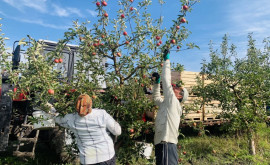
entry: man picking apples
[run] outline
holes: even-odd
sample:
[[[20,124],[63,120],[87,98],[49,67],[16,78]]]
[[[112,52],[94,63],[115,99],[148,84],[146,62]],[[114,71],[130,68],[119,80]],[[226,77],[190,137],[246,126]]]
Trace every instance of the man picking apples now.
[[[164,98],[161,97],[160,90],[160,77],[158,73],[152,73],[152,80],[154,80],[153,95],[154,101],[159,107],[155,121],[155,132],[154,141],[155,147],[156,165],[178,165],[178,155],[177,151],[178,135],[179,135],[178,131],[180,122],[180,118],[182,114],[182,109],[180,103],[185,101],[189,95],[187,90],[184,88],[171,85],[171,72],[169,56],[170,56],[169,52],[166,48],[163,53],[164,61],[162,71],[162,86],[163,90]]]
[[[80,163],[84,165],[90,164],[107,165],[115,165],[116,160],[115,155],[114,144],[112,139],[107,132],[108,131],[117,136],[121,134],[121,127],[105,110],[101,109],[92,109],[92,102],[91,97],[85,94],[81,94],[77,99],[75,107],[77,112],[70,114],[68,114],[63,117],[58,117],[60,116],[55,117],[55,122],[61,126],[69,129],[75,134],[76,140],[77,145],[80,152],[79,157],[80,155]]]

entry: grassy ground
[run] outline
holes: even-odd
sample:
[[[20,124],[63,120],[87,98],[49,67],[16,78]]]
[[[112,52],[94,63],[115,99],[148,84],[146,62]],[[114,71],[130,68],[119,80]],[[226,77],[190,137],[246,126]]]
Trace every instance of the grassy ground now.
[[[196,131],[194,131],[192,127],[187,128],[182,130],[184,136],[179,136],[179,153],[179,157],[182,161],[178,164],[189,165],[247,165],[269,165],[270,159],[270,127],[267,127],[263,124],[257,134],[256,142],[257,156],[252,156],[249,154],[247,138],[243,135],[240,135],[238,138],[231,134],[224,132],[217,131],[217,129],[209,128],[210,132],[205,136],[198,136]],[[5,165],[5,164],[12,165],[46,165],[63,164],[65,163],[60,163],[58,158],[45,142],[40,141],[36,149],[36,159],[33,160],[29,159],[23,159],[17,158],[12,156],[11,149],[9,152],[1,153],[0,158],[0,164]],[[139,165],[154,164],[154,159],[153,155],[150,160],[142,159],[137,160],[133,160],[133,165]],[[66,163],[67,165],[72,163]]]

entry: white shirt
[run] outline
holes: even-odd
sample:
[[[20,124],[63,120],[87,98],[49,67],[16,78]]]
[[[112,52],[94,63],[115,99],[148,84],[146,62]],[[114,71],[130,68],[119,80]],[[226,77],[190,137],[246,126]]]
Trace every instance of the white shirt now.
[[[70,129],[75,135],[78,148],[80,152],[80,160],[81,164],[93,164],[106,161],[111,159],[115,154],[113,140],[109,135],[107,131],[108,131],[117,136],[121,134],[121,127],[105,110],[101,109],[92,109],[92,112],[85,116],[81,117],[76,113],[68,114],[63,117],[55,117],[55,122],[61,126]]]
[[[161,97],[160,90],[160,84],[155,84],[153,88],[153,97],[155,102],[159,107],[155,121],[155,132],[154,143],[155,145],[161,142],[162,141],[168,142],[176,144],[178,143],[178,137],[179,133],[178,131],[180,122],[180,118],[182,114],[182,109],[179,101],[176,97],[173,90],[171,83],[171,75],[170,60],[165,60],[164,63],[162,71],[162,82],[163,92],[164,98]],[[186,89],[184,88],[185,97],[183,98],[182,102],[184,102],[187,97],[188,94]]]

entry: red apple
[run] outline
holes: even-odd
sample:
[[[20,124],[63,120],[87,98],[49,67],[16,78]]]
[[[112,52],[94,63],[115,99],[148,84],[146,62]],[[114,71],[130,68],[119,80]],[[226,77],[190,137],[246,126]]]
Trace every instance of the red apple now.
[[[177,49],[180,49],[180,46],[177,46]]]
[[[125,35],[126,37],[127,33],[126,31],[122,33],[124,34],[122,35]]]
[[[143,74],[143,78],[146,78],[148,76],[144,75]]]
[[[104,16],[107,17],[108,17],[108,13],[104,13]]]
[[[141,84],[141,87],[144,87],[144,84]]]
[[[74,92],[78,91],[75,89],[71,89],[70,92],[74,93]]]
[[[63,59],[61,58],[59,58],[59,63],[62,63],[63,61]]]
[[[133,0],[130,0],[130,2],[133,2]]]
[[[183,17],[180,21],[181,23],[185,23],[186,21],[185,17],[184,19]]]
[[[183,151],[183,154],[186,155],[186,151]]]
[[[99,7],[100,6],[100,2],[97,2],[96,5],[97,6]]]
[[[83,37],[79,37],[80,41],[83,41],[85,39]]]
[[[162,41],[160,39],[159,43],[162,44]]]
[[[135,79],[135,83],[136,82],[139,80]]]
[[[135,9],[132,7],[130,7],[130,11],[133,11]]]
[[[173,38],[171,41],[172,44],[175,44],[176,42]]]
[[[145,134],[149,134],[149,129],[146,129],[144,132]]]
[[[181,162],[183,160],[180,158],[179,157],[178,162]]]
[[[93,46],[97,47],[99,44],[98,43],[94,43]]]
[[[160,36],[156,36],[156,40],[160,40],[162,38]]]
[[[95,99],[98,97],[95,95],[93,95],[92,98]]]
[[[129,43],[129,41],[127,41],[124,43],[128,45]]]
[[[107,2],[103,1],[102,0],[102,5],[105,6],[107,6]]]
[[[155,44],[158,46],[160,46],[160,43]]]
[[[101,38],[105,38],[105,35],[101,35]]]
[[[55,64],[56,63],[59,63],[59,59],[54,59]]]
[[[125,15],[123,14],[121,14],[121,18],[125,18]]]
[[[92,55],[95,56],[96,54],[96,52],[93,52]]]
[[[117,52],[117,56],[120,57],[121,57],[121,53],[119,52]]]
[[[160,66],[163,67],[163,63],[161,63]]]
[[[188,10],[189,7],[186,5],[184,5],[183,8],[183,10]]]
[[[54,90],[53,89],[49,89],[48,92],[50,95],[54,95]]]
[[[130,129],[130,133],[134,133],[134,129]]]
[[[182,148],[181,145],[178,145],[178,149],[181,149]]]
[[[180,29],[180,28],[179,24],[177,27],[176,25],[176,29]]]

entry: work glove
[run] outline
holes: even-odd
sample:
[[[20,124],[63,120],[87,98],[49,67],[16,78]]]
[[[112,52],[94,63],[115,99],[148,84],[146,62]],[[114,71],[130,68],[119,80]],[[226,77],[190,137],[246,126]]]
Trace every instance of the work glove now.
[[[169,48],[165,48],[163,52],[163,57],[165,62],[167,59],[169,59],[170,55],[170,51],[167,49]]]
[[[161,83],[160,82],[160,75],[156,72],[155,71],[152,75],[152,80],[157,84]]]

